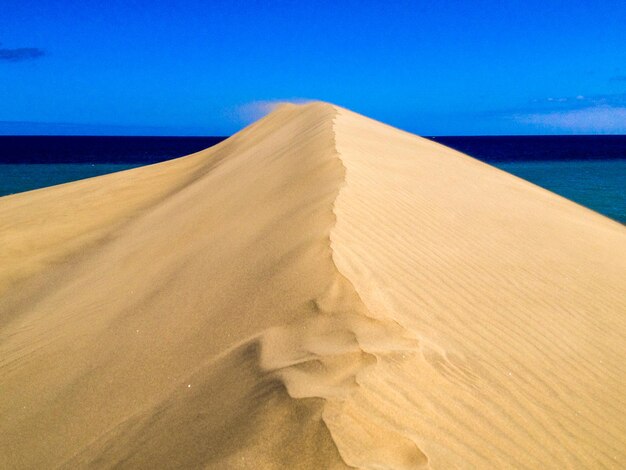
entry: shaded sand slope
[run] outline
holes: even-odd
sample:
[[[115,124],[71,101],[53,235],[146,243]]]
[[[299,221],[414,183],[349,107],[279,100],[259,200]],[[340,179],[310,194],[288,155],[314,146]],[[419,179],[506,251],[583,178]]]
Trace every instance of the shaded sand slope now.
[[[145,467],[211,465],[221,467],[266,459],[277,464],[314,466],[314,462],[341,462],[335,447],[321,419],[321,400],[291,400],[278,378],[260,367],[260,335],[272,327],[281,327],[309,317],[316,311],[314,300],[328,290],[337,275],[332,263],[328,239],[334,219],[331,207],[343,177],[343,167],[334,155],[331,106],[318,105],[303,109],[287,107],[206,152],[163,164],[1,199],[0,218],[4,239],[2,273],[12,277],[27,262],[31,278],[3,293],[0,339],[0,437],[0,460],[10,467],[40,468],[65,464],[69,468],[93,462],[107,467],[118,463]],[[303,443],[291,440],[292,434],[302,435]]]
[[[626,233],[625,227],[522,180],[439,145],[327,104],[284,106],[216,147],[174,161],[0,199],[0,461],[8,468],[89,467],[165,468],[387,468],[514,467],[547,468],[624,467],[626,460]]]

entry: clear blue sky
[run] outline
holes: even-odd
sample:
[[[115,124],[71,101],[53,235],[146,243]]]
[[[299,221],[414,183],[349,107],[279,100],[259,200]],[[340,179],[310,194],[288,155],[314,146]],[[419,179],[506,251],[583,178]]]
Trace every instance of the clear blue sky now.
[[[626,0],[428,1],[292,1],[48,0],[3,0],[0,9],[0,133],[205,135],[232,134],[276,101],[318,99],[333,102],[413,132],[426,135],[581,133],[626,133]]]

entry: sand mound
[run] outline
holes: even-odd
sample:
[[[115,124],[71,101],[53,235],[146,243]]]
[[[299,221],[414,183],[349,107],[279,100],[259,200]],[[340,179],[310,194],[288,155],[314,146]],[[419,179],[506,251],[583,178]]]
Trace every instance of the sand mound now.
[[[0,460],[6,468],[94,467],[159,468],[279,468],[622,467],[626,464],[626,233],[625,227],[533,185],[449,149],[328,104],[316,103],[302,106],[287,105],[211,149],[164,163],[0,199]]]

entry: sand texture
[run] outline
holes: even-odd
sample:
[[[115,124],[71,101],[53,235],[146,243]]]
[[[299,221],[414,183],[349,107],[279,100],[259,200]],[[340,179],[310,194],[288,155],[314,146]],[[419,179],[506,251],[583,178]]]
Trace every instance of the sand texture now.
[[[0,468],[250,468],[330,468],[399,469],[426,468],[626,468],[626,228],[579,205],[448,148],[326,103],[284,106],[215,147],[176,160],[45,189],[0,198]]]

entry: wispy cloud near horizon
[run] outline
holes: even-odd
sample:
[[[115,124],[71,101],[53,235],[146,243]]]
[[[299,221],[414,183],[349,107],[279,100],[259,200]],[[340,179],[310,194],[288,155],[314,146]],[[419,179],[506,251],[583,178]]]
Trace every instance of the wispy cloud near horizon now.
[[[23,48],[6,48],[0,47],[0,61],[7,62],[19,62],[28,60],[32,60],[43,57],[46,53],[43,49],[31,47]],[[2,45],[0,42],[0,46]]]
[[[514,116],[514,120],[522,124],[537,126],[545,129],[575,133],[583,133],[587,132],[592,133],[607,134],[626,133],[626,107],[621,106],[599,105],[584,108],[567,110],[542,112],[525,114],[519,114]]]
[[[293,104],[304,104],[313,101],[313,100],[305,98],[293,98],[289,99],[283,99],[261,100],[254,101],[234,107],[229,114],[235,120],[248,124],[253,122],[263,117],[271,112],[281,105],[290,103]]]

